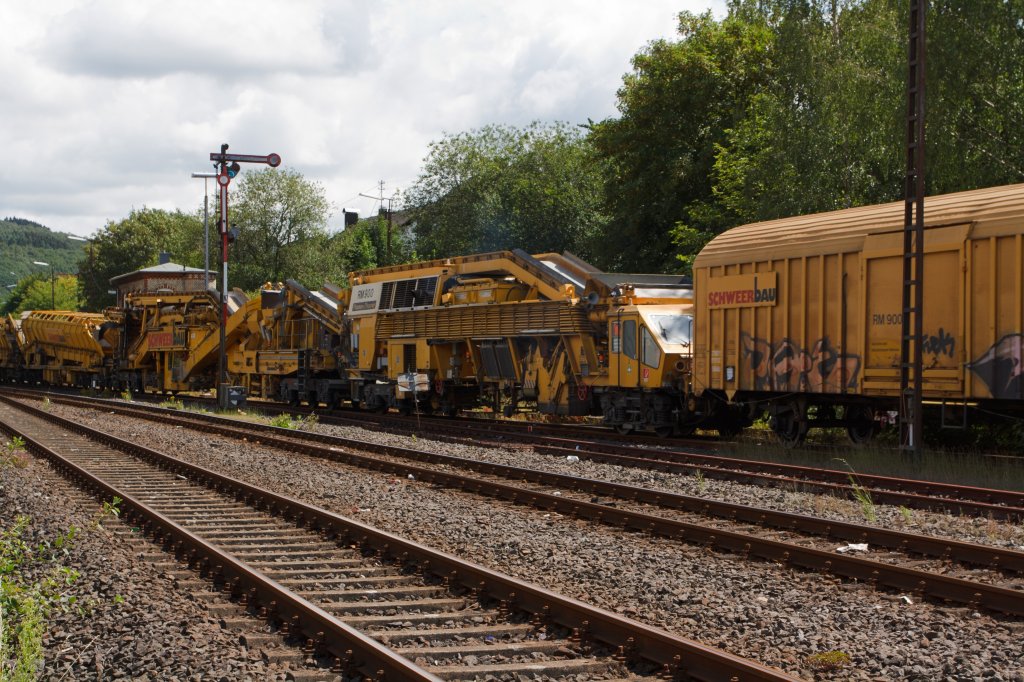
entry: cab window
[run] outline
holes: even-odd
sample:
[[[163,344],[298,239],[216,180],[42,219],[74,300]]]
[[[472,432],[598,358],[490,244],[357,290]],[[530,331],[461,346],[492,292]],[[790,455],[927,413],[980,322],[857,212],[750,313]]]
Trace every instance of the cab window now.
[[[646,326],[641,328],[641,360],[644,364],[653,368],[658,368],[660,364],[661,352],[656,340]]]
[[[622,325],[622,352],[630,359],[637,359],[637,345],[636,332],[637,324],[635,320],[625,320]]]

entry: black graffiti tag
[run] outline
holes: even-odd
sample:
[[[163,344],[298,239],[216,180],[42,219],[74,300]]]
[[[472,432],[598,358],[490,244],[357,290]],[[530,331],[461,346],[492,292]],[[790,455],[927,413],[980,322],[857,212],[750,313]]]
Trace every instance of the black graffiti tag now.
[[[940,327],[938,331],[937,335],[924,335],[922,345],[923,352],[935,355],[943,354],[953,358],[955,347],[955,338]]]
[[[790,338],[785,338],[773,345],[764,339],[753,337],[745,332],[740,332],[744,360],[753,375],[754,387],[759,390],[793,390],[819,392],[839,392],[843,387],[855,389],[860,366],[860,355],[844,354],[832,345],[828,337],[819,338],[808,351]]]

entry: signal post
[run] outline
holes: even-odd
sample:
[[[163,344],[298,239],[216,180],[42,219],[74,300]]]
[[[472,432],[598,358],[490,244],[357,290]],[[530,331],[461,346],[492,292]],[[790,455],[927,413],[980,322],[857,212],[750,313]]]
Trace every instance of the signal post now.
[[[221,238],[222,274],[220,336],[217,381],[217,401],[220,409],[228,409],[228,389],[226,355],[226,327],[228,315],[227,297],[228,293],[228,248],[229,238],[228,205],[228,187],[231,181],[240,171],[240,163],[262,163],[274,168],[281,164],[281,157],[275,153],[264,156],[255,155],[227,154],[229,144],[223,143],[220,152],[210,153],[210,159],[218,171],[217,180],[220,193],[220,212],[219,227]]]

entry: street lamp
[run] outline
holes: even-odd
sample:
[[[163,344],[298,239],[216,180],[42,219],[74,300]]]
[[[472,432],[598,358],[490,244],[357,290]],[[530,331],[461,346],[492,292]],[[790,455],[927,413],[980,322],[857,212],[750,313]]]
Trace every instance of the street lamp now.
[[[209,289],[209,283],[208,276],[209,270],[209,241],[208,218],[208,180],[218,177],[216,172],[193,172],[190,177],[204,179],[204,289]]]
[[[40,261],[33,261],[33,264],[37,265],[51,268],[51,310],[55,310],[55,270],[53,265],[52,267],[49,263]]]

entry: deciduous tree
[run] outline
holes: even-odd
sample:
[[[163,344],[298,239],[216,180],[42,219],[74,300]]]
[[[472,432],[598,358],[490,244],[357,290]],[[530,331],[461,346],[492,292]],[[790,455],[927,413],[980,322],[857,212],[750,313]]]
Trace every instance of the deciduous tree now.
[[[243,173],[231,188],[229,221],[238,231],[238,237],[229,250],[229,285],[249,290],[258,288],[263,282],[292,278],[311,286],[317,286],[324,273],[318,269],[317,249],[322,249],[331,208],[321,184],[307,180],[296,170],[267,168]]]
[[[86,309],[96,311],[113,304],[115,300],[108,293],[111,278],[157,264],[160,252],[167,252],[175,262],[192,267],[202,267],[202,222],[198,217],[177,211],[144,208],[131,211],[127,217],[119,221],[110,221],[83,248],[79,271],[79,282]]]
[[[18,282],[0,307],[0,315],[12,314],[17,315],[26,310],[53,310],[76,311],[82,309],[83,301],[80,296],[78,278],[71,274],[56,274],[52,279],[50,273],[34,273]]]
[[[523,128],[494,125],[444,138],[432,143],[421,175],[405,196],[405,205],[414,219],[415,249],[420,255],[430,258],[520,247],[531,252],[569,250],[587,258],[594,247],[593,240],[605,220],[600,208],[601,188],[600,164],[593,155],[582,131],[565,123],[533,124]]]

